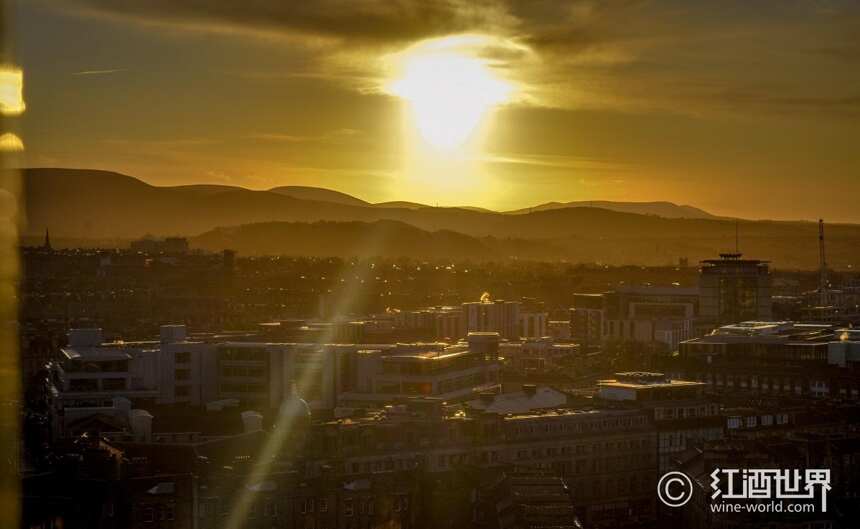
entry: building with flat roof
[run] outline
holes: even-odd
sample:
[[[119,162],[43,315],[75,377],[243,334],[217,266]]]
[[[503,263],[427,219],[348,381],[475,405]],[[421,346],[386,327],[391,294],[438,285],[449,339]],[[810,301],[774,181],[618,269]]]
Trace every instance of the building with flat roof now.
[[[52,365],[55,405],[59,408],[106,406],[115,397],[127,398],[136,404],[203,406],[213,402],[232,401],[261,410],[278,409],[285,398],[297,393],[315,410],[332,410],[341,405],[377,405],[414,396],[432,396],[451,401],[473,398],[483,391],[498,390],[500,381],[499,334],[489,332],[470,333],[467,341],[452,345],[441,343],[374,344],[338,343],[277,343],[240,340],[237,335],[211,336],[199,341],[187,340],[184,325],[162,325],[160,340],[103,342],[100,329],[76,329],[69,333],[70,346],[62,349],[62,360]]]
[[[698,381],[673,379],[662,373],[640,372],[616,373],[614,379],[599,381],[598,386],[598,398],[608,402],[622,403],[652,412],[658,438],[658,466],[661,471],[668,470],[673,455],[701,445],[706,441],[720,439],[724,436],[724,423],[720,413],[719,405],[705,394],[706,384]]]
[[[719,327],[709,334],[682,343],[672,369],[678,376],[707,383],[712,390],[720,392],[748,392],[758,394],[816,398],[860,399],[860,333],[851,329],[842,329],[833,324],[757,321],[746,321]]]
[[[554,410],[568,407],[568,397],[566,393],[547,386],[538,386],[531,384],[524,384],[520,391],[504,393],[485,392],[480,394],[479,398],[465,402],[464,407],[468,413],[493,413],[503,415],[517,413],[525,413],[542,410]]]
[[[486,299],[478,302],[468,302],[462,304],[462,315],[465,332],[497,332],[503,339],[519,339],[521,330],[520,311],[520,303],[515,301],[493,300]]]
[[[771,275],[767,261],[748,259],[742,259],[741,253],[720,253],[720,259],[702,260],[699,277],[699,315],[704,323],[716,325],[752,320],[767,320],[772,318]]]
[[[676,350],[679,343],[693,336],[699,296],[698,290],[694,288],[670,287],[628,287],[597,294],[575,294],[571,316],[572,338],[582,344],[597,345],[610,341],[629,342],[656,345],[670,351]]]

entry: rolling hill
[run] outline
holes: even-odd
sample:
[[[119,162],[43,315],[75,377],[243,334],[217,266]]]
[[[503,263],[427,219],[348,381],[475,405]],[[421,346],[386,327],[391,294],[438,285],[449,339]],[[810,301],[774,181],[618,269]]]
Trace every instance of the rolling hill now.
[[[447,233],[428,240],[427,253],[458,254],[462,240],[453,235],[467,236],[473,251],[524,258],[564,258],[575,261],[640,264],[665,264],[686,256],[692,261],[711,257],[734,247],[735,221],[716,218],[668,218],[651,214],[645,215],[595,207],[566,207],[511,214],[469,208],[397,207],[332,202],[338,195],[313,191],[306,195],[327,200],[312,200],[269,191],[256,191],[230,186],[196,186],[156,187],[126,175],[102,171],[63,169],[29,169],[24,171],[24,205],[28,221],[22,234],[39,238],[48,227],[53,239],[127,240],[147,234],[201,236],[216,229],[275,222],[301,223],[336,222],[324,232],[358,230],[352,223],[372,224],[381,221],[393,221],[432,234]],[[740,221],[741,248],[748,256],[769,259],[784,267],[816,267],[818,256],[816,223],[806,222]],[[860,266],[860,225],[827,225],[828,262],[835,267]],[[257,238],[255,244],[241,242],[250,232],[234,232],[230,244],[240,248],[254,248],[253,253],[274,253],[282,249]],[[344,240],[328,234],[319,241],[335,254]],[[430,250],[444,241],[453,246],[448,250]],[[404,231],[383,226],[373,230]]]
[[[322,188],[303,186],[281,186],[269,189],[269,192],[304,200],[308,200],[356,206],[369,206],[372,204],[342,192]]]
[[[665,201],[651,202],[625,202],[603,201],[577,201],[573,202],[551,202],[532,207],[506,212],[512,214],[522,214],[540,211],[578,207],[592,207],[627,213],[631,213],[643,215],[650,215],[668,218],[706,219],[716,219],[721,218],[698,208],[687,205],[680,205]]]
[[[382,220],[373,222],[333,222],[323,221],[311,223],[273,222],[218,228],[194,237],[190,241],[193,247],[215,252],[228,247],[246,255],[292,255],[326,257],[332,256],[345,257],[407,257],[437,259],[452,259],[491,260],[515,256],[532,259],[563,258],[565,251],[543,242],[507,239],[502,240],[491,237],[478,238],[451,231],[429,232],[398,221]]]

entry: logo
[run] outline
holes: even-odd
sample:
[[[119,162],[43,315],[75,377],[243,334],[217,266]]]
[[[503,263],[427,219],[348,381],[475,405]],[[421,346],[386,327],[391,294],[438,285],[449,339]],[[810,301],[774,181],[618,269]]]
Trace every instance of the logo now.
[[[827,512],[827,493],[831,490],[829,469],[807,469],[803,471],[796,469],[726,469],[716,468],[710,473],[711,507],[712,512],[771,512],[775,513],[792,512],[816,512]],[[663,475],[658,482],[657,491],[659,500],[668,507],[680,507],[689,502],[693,494],[693,482],[685,473],[672,471]]]
[[[711,499],[732,500],[736,499],[753,500],[769,499],[774,500],[804,500],[811,503],[818,495],[820,512],[827,512],[827,492],[831,490],[830,479],[830,469],[807,469],[803,472],[796,469],[722,469],[718,468],[711,472]],[[816,489],[820,489],[820,494],[816,494]]]
[[[686,504],[692,498],[693,492],[693,485],[691,480],[686,474],[676,471],[672,471],[663,475],[659,481],[657,488],[658,497],[667,507],[680,507]]]

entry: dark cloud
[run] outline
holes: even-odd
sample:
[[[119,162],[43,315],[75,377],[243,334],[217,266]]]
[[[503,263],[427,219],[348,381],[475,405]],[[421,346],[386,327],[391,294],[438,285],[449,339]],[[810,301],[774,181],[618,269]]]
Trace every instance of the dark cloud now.
[[[239,3],[231,0],[151,0],[144,2],[133,0],[73,0],[76,6],[89,12],[183,24],[191,24],[215,28],[224,27],[272,32],[295,33],[362,43],[399,43],[480,28],[492,28],[501,22],[498,7],[490,2],[450,0],[409,1],[405,0],[330,0],[312,1],[250,0]]]
[[[717,4],[679,0],[498,0],[329,0],[311,1],[251,0],[240,3],[222,0],[68,0],[80,12],[214,30],[225,29],[302,37],[308,43],[321,41],[334,46],[315,50],[320,60],[312,60],[307,70],[290,75],[312,75],[373,92],[380,74],[372,62],[384,52],[405,47],[423,39],[468,32],[488,34],[500,39],[474,51],[526,88],[531,103],[565,107],[621,107],[635,110],[689,112],[771,110],[781,114],[812,110],[836,113],[856,110],[856,98],[848,88],[860,82],[856,69],[839,68],[840,63],[856,61],[860,4],[838,0],[807,5],[803,3],[728,1]],[[337,54],[348,54],[339,61],[325,60]]]

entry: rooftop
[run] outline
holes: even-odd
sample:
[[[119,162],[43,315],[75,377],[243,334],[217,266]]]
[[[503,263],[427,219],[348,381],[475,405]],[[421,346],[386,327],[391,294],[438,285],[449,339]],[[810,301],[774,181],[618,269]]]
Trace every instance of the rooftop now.
[[[718,343],[733,342],[775,342],[798,341],[804,342],[815,341],[826,341],[832,339],[836,330],[836,326],[828,324],[801,323],[786,321],[747,321],[719,327],[706,336],[690,340],[690,342]]]
[[[568,395],[553,388],[544,386],[536,388],[532,386],[517,392],[497,394],[482,394],[481,398],[468,401],[466,407],[490,413],[506,414],[526,413],[535,410],[565,407]]]

